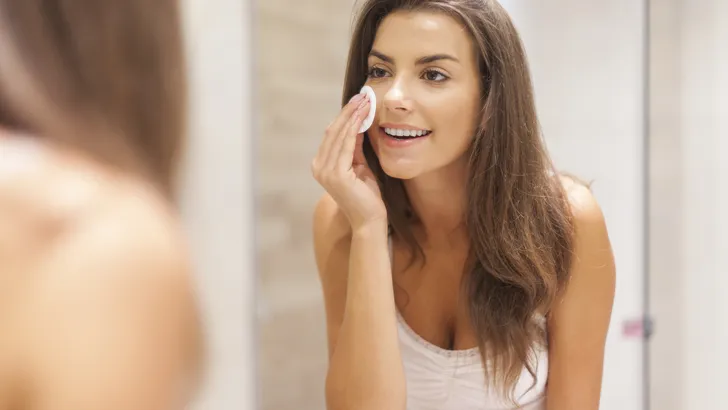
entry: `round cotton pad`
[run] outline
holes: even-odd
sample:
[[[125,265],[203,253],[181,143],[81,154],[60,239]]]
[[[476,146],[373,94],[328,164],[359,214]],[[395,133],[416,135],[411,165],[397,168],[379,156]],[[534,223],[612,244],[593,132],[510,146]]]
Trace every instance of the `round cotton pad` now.
[[[376,110],[376,97],[374,92],[372,88],[366,85],[360,90],[363,92],[369,97],[369,101],[370,105],[369,112],[367,116],[364,120],[358,133],[362,133],[368,130],[371,126],[373,122],[375,116]]]

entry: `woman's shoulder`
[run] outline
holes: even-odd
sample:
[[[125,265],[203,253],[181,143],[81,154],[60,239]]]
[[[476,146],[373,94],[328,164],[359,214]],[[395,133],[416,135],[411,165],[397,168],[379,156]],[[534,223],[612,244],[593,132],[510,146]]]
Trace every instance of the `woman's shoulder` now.
[[[130,386],[122,375],[140,375],[129,366],[151,370],[166,368],[173,365],[166,358],[196,356],[200,346],[192,276],[181,226],[172,208],[151,187],[93,164],[71,160],[48,147],[37,147],[34,162],[24,162],[22,166],[0,173],[0,255],[3,284],[0,295],[24,295],[13,299],[13,320],[4,323],[2,333],[14,335],[15,342],[4,345],[2,355],[15,351],[20,365],[51,384],[36,387],[49,396],[69,393],[85,395],[91,385],[98,387],[99,400],[112,393],[112,386]],[[106,363],[109,378],[94,378],[91,372],[98,369],[94,357],[119,357]],[[72,379],[67,377],[69,367],[79,370]],[[0,141],[0,152],[9,147]],[[52,386],[63,386],[64,391],[56,391]],[[48,340],[53,340],[54,348],[49,350]],[[162,351],[170,356],[160,357]]]
[[[156,391],[175,401],[174,394],[188,394],[188,389],[195,389],[201,367],[202,344],[199,314],[190,267],[176,231],[160,212],[127,197],[106,198],[117,202],[93,211],[64,232],[51,244],[40,250],[31,268],[16,273],[16,278],[24,275],[35,278],[25,284],[24,298],[15,305],[15,321],[20,327],[5,329],[16,334],[19,343],[14,350],[20,358],[17,366],[38,380],[32,387],[41,400],[54,403],[67,401],[70,409],[75,403],[91,402],[105,408],[116,408],[112,403],[130,400],[127,409],[142,404],[133,402],[142,398],[144,391]],[[99,376],[100,362],[105,371]]]
[[[561,174],[557,177],[566,195],[572,213],[577,224],[591,223],[598,222],[604,218],[601,208],[596,198],[591,189],[591,184],[571,174]]]
[[[178,281],[184,281],[188,266],[185,245],[181,227],[171,206],[148,185],[82,159],[73,158],[40,143],[0,140],[0,157],[11,159],[15,166],[0,169],[0,256],[4,267],[2,277],[14,276],[39,275],[49,279],[43,286],[62,285],[75,280],[90,283],[116,280],[127,281],[147,281],[160,280],[159,276],[179,276]]]
[[[115,230],[115,239],[131,243],[141,241],[169,241],[180,234],[173,208],[150,186],[141,181],[88,160],[80,156],[72,155],[45,145],[41,142],[29,140],[2,138],[0,142],[0,216],[0,223],[6,228],[0,231],[0,236],[17,233],[22,230],[30,234],[23,243],[31,248],[36,244],[39,252],[55,247],[65,240],[92,229],[110,233]],[[4,242],[0,238],[0,247]]]

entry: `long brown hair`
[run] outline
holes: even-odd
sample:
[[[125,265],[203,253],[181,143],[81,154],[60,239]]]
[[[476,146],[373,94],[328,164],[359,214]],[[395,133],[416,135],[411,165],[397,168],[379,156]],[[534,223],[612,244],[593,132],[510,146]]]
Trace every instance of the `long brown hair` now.
[[[178,0],[135,0],[113,1],[83,0],[0,0],[0,125],[81,151],[104,163],[142,175],[169,196],[173,192],[175,164],[180,154],[185,129],[186,86]]]
[[[524,366],[535,379],[536,369],[532,360],[534,348],[547,342],[542,322],[533,319],[538,315],[546,315],[567,282],[573,244],[573,221],[566,195],[547,154],[537,118],[529,69],[522,42],[507,13],[496,0],[368,0],[363,3],[354,25],[342,99],[342,105],[358,92],[366,78],[368,57],[379,25],[385,16],[395,11],[438,11],[455,18],[470,32],[475,44],[480,73],[483,107],[469,154],[469,174],[467,184],[468,204],[464,218],[469,236],[470,247],[462,291],[467,298],[472,325],[476,331],[483,361],[494,365],[485,367],[487,380],[512,400],[516,383]],[[388,211],[391,229],[409,245],[414,256],[425,257],[410,227],[417,216],[413,214],[402,181],[388,176],[383,171],[369,141],[365,138],[364,149],[367,160],[378,179]]]

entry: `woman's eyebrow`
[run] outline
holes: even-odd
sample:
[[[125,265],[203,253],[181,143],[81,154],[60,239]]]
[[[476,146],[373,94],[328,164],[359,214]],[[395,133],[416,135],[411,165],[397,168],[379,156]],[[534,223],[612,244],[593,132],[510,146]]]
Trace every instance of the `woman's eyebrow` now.
[[[435,54],[421,57],[416,61],[416,65],[428,64],[436,61],[443,60],[449,60],[460,63],[456,57],[445,53],[439,53]],[[394,64],[394,58],[387,55],[378,51],[373,49],[370,53],[370,55],[390,64]]]

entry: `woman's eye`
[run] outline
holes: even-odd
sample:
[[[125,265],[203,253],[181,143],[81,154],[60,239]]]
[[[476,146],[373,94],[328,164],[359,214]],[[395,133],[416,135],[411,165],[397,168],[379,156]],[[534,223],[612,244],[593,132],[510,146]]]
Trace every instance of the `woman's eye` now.
[[[381,78],[386,76],[387,72],[386,71],[382,69],[377,67],[374,67],[369,70],[369,72],[368,76],[371,78]]]
[[[444,81],[448,79],[448,77],[438,71],[434,70],[429,70],[424,73],[424,78],[429,81],[436,82],[440,82]]]

